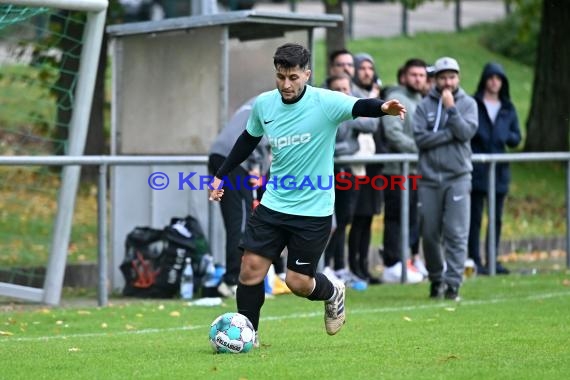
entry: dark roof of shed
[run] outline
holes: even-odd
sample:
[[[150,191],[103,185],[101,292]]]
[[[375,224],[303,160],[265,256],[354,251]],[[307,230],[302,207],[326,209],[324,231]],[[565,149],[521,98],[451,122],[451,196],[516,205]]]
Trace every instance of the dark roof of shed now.
[[[107,26],[107,31],[111,37],[121,37],[135,35],[161,33],[184,30],[188,29],[227,25],[229,29],[229,37],[244,40],[262,39],[282,36],[286,32],[321,27],[336,27],[343,19],[342,15],[263,12],[252,10],[219,13],[210,15],[192,16],[166,19],[157,21],[138,22]]]

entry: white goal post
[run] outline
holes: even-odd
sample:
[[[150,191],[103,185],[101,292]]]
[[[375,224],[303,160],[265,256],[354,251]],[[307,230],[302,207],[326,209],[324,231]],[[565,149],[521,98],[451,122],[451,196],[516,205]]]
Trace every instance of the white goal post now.
[[[69,142],[67,154],[71,156],[79,156],[83,154],[86,140],[92,101],[102,40],[105,24],[108,0],[0,0],[1,5],[23,6],[31,8],[50,8],[86,12],[87,18],[82,40],[83,47],[81,51],[77,83],[74,95],[75,99],[69,126]],[[60,302],[73,217],[73,213],[80,176],[81,166],[65,166],[62,170],[58,201],[57,213],[55,218],[48,264],[43,289],[7,283],[0,283],[0,295],[53,305],[58,305]]]
[[[55,8],[67,10],[73,10],[91,12],[95,12],[106,11],[108,4],[108,0],[14,0],[10,1],[6,0],[0,0],[0,3],[10,4],[31,7],[42,7]]]

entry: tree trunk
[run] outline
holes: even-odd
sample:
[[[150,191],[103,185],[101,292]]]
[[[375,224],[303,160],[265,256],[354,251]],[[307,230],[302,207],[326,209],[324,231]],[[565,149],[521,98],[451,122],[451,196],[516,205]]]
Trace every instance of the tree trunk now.
[[[107,44],[108,40],[106,32],[103,36],[98,66],[90,117],[88,131],[84,153],[86,155],[101,155],[106,153],[105,150],[104,114],[105,106],[105,74],[107,66]],[[82,168],[82,181],[88,181],[96,184],[98,176],[98,166],[87,165]]]
[[[409,10],[407,2],[403,1],[401,5],[402,9],[401,18],[401,33],[404,37],[409,35],[409,27],[408,23],[409,19]]]
[[[505,2],[505,12],[508,16],[509,15],[512,13],[512,0],[504,0]]]
[[[461,8],[461,0],[455,0],[455,16],[454,14],[455,22],[455,31],[458,32],[462,31],[461,16],[462,13]]]
[[[570,33],[570,2],[566,0],[549,0],[543,2],[541,29],[539,37],[531,109],[527,122],[527,133],[525,147],[525,151],[569,151],[570,113],[570,45],[567,40]]]
[[[328,63],[328,58],[332,52],[336,50],[345,49],[346,44],[345,37],[345,23],[344,21],[338,24],[340,25],[336,28],[326,28],[326,53],[327,61]],[[342,0],[331,1],[329,0],[323,0],[326,14],[338,14],[343,15],[343,4]],[[324,72],[328,72],[326,66]]]

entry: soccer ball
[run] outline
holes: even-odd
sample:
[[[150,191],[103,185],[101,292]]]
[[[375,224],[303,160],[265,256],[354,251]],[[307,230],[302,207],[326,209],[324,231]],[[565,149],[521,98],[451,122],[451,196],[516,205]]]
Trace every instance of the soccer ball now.
[[[253,347],[255,339],[255,332],[252,324],[248,318],[241,314],[233,312],[228,312],[216,318],[211,325],[209,335],[209,341],[215,353],[245,353],[250,351]]]

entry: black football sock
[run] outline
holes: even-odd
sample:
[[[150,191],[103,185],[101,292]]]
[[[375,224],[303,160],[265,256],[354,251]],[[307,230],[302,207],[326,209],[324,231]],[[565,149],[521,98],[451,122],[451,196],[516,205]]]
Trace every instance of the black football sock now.
[[[307,298],[312,301],[318,301],[316,300],[325,301],[330,300],[334,294],[334,287],[332,283],[324,274],[320,273],[316,273],[315,278],[315,287],[313,291]]]
[[[236,296],[237,308],[239,313],[247,317],[251,322],[256,332],[258,329],[260,315],[260,311],[265,299],[265,294],[264,281],[260,283],[252,286],[245,285],[238,281]]]

